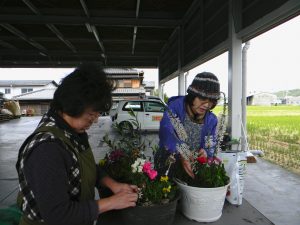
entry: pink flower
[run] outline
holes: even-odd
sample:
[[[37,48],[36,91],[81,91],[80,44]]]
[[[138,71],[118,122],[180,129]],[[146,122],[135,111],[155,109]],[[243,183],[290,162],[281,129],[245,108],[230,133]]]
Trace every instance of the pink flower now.
[[[151,170],[147,172],[148,177],[149,175],[150,180],[154,180],[156,178],[157,174],[158,174],[156,170]]]
[[[220,158],[216,157],[213,158],[215,164],[217,164],[217,165],[221,163],[222,161]]]
[[[209,166],[210,165],[213,163],[213,158],[210,157],[210,159],[209,157],[207,162]]]
[[[143,167],[142,171],[146,173],[148,173],[151,169],[151,162],[145,162],[143,166]]]

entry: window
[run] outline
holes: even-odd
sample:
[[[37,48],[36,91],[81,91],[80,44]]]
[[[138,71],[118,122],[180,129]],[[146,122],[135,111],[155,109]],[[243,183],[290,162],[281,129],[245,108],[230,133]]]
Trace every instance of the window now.
[[[11,89],[9,88],[5,88],[5,94],[11,94]]]
[[[144,102],[145,107],[145,111],[148,112],[164,112],[165,108],[165,107],[162,103],[158,102]]]
[[[22,88],[21,91],[22,94],[29,92],[32,92],[34,90],[31,88]]]
[[[125,103],[123,107],[123,111],[130,111],[132,109],[134,111],[142,111],[142,107],[141,102],[137,101],[130,101],[126,103]]]
[[[138,80],[132,80],[131,84],[132,82],[132,88],[139,88],[140,86],[140,81]]]
[[[132,86],[131,80],[123,80],[124,87],[127,88],[131,88]]]

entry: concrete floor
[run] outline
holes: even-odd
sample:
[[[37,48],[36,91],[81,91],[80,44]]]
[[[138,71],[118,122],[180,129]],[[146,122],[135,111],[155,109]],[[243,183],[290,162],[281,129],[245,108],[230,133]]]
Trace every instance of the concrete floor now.
[[[262,159],[257,159],[257,163],[252,163],[247,165],[247,174],[245,180],[245,184],[243,204],[238,207],[229,204],[225,204],[222,218],[216,222],[209,224],[216,225],[223,224],[234,225],[253,224],[260,225],[270,224],[283,225],[300,225],[300,177]],[[0,123],[0,208],[6,207],[14,203],[17,194],[18,182],[15,167],[18,149],[24,140],[35,128],[41,117],[22,117],[22,118]],[[94,124],[88,132],[89,133],[90,141],[95,157],[97,161],[102,158],[107,150],[107,146],[100,140],[107,132],[112,136],[117,135],[111,129],[111,121],[109,117],[102,117],[97,124]],[[174,224],[200,224],[186,219],[181,214],[177,213]],[[156,132],[148,134],[144,134],[144,138],[154,143],[158,143],[158,136]],[[101,224],[115,224],[119,223],[108,216],[107,214],[106,218],[110,218],[105,222],[105,215]]]

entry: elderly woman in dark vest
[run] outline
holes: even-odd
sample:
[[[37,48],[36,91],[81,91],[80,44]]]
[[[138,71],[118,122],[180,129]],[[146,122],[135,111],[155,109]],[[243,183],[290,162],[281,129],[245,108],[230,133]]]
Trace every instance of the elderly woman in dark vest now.
[[[25,225],[45,224],[68,225],[78,224],[83,225],[93,224],[100,213],[110,210],[135,206],[137,199],[137,187],[132,185],[117,182],[105,174],[96,164],[91,150],[86,132],[94,122],[97,122],[100,113],[108,111],[111,106],[113,85],[106,79],[106,75],[99,66],[91,64],[81,66],[63,79],[56,91],[48,113],[44,115],[35,131],[28,137],[19,150],[17,165],[20,188],[19,200],[23,214],[20,224]],[[110,188],[114,194],[110,197],[95,200],[95,187],[99,188],[102,186]]]

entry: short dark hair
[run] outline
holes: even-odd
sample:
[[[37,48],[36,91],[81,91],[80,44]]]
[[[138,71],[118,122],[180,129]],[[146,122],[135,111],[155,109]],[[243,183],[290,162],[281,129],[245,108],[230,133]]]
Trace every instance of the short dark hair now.
[[[64,112],[70,116],[76,117],[81,115],[88,108],[92,108],[93,111],[103,112],[107,112],[111,108],[112,102],[112,92],[114,89],[114,83],[110,80],[108,80],[106,74],[100,65],[92,63],[85,63],[76,68],[73,72],[66,76],[61,82],[54,94],[53,100],[51,103],[51,109],[58,111]]]

